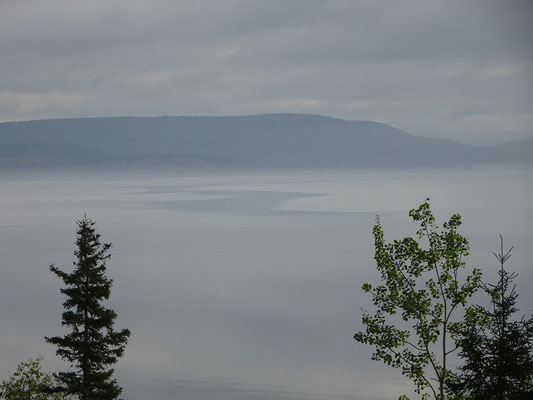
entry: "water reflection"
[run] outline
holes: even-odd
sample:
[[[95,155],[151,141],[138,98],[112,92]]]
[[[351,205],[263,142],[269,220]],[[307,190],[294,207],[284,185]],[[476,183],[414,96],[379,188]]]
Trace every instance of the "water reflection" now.
[[[190,200],[171,200],[161,202],[162,206],[166,208],[184,210],[198,212],[217,213],[221,213],[233,215],[242,215],[295,216],[325,216],[358,214],[354,212],[330,211],[318,211],[288,210],[280,208],[288,200],[304,198],[314,198],[329,195],[326,193],[308,193],[273,191],[215,191],[185,192],[179,193],[187,193],[204,197],[205,198]]]

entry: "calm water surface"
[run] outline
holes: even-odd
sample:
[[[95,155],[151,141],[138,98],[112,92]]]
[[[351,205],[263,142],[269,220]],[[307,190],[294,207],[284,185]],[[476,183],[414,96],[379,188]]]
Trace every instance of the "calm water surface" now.
[[[498,249],[500,232],[508,244],[515,246],[509,267],[519,272],[520,309],[528,313],[533,307],[531,260],[533,256],[533,190],[531,170],[495,170],[485,171],[368,171],[360,172],[330,171],[267,173],[131,175],[50,174],[13,176],[4,172],[0,177],[0,247],[1,251],[0,308],[0,377],[4,377],[22,360],[42,354],[49,370],[64,368],[42,336],[62,333],[60,322],[61,305],[60,282],[48,269],[49,263],[71,269],[74,246],[75,220],[86,214],[95,220],[104,241],[113,242],[108,274],[115,280],[111,302],[119,316],[116,326],[130,328],[133,333],[124,358],[117,366],[116,373],[127,400],[156,399],[361,399],[396,398],[410,387],[396,372],[369,360],[370,350],[354,342],[351,336],[360,326],[360,306],[371,306],[359,289],[363,281],[376,281],[371,230],[376,214],[380,214],[387,238],[391,239],[413,234],[417,228],[410,223],[407,212],[429,196],[435,213],[441,221],[457,211],[463,215],[465,235],[470,239],[472,248],[469,264],[482,267],[488,279],[495,276],[496,264],[491,252]]]

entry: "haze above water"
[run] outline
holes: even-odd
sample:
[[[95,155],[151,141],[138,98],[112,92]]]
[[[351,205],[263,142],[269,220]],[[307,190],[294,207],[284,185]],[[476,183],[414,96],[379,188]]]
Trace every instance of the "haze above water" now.
[[[491,253],[498,249],[500,232],[509,246],[516,246],[508,267],[520,273],[517,287],[521,312],[529,314],[533,308],[531,261],[533,257],[533,199],[532,170],[395,171],[328,171],[272,173],[129,175],[0,175],[2,216],[0,227],[1,268],[0,291],[0,377],[6,377],[20,361],[42,354],[48,370],[59,370],[65,367],[42,337],[61,333],[60,321],[61,305],[60,282],[47,268],[52,263],[69,270],[73,260],[76,221],[85,213],[95,220],[104,241],[113,243],[108,270],[115,283],[110,304],[119,315],[116,327],[127,327],[133,332],[124,357],[115,369],[125,399],[235,399],[392,399],[409,391],[409,384],[394,371],[370,360],[370,351],[351,338],[360,325],[360,306],[372,308],[360,289],[363,281],[377,281],[371,232],[376,214],[380,214],[388,240],[414,234],[416,226],[409,222],[408,211],[428,197],[440,223],[456,211],[463,215],[464,233],[471,242],[470,266],[481,266],[487,280],[494,280],[497,264]]]

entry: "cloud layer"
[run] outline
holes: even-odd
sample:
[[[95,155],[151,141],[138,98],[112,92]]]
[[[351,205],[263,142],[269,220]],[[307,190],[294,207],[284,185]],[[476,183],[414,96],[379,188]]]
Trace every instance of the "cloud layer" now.
[[[532,8],[528,1],[429,1],[267,1],[113,1],[69,2],[61,0],[36,1],[3,1],[0,7],[0,121],[87,116],[148,115],[230,115],[281,112],[317,113],[349,119],[364,119],[382,121],[422,136],[445,136],[465,142],[492,143],[531,135],[533,120],[533,45]]]

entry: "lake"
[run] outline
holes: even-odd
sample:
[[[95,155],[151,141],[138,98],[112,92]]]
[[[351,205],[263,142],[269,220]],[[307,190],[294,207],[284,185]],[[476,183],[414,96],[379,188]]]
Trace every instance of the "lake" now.
[[[497,262],[491,252],[499,249],[499,233],[504,235],[506,246],[515,246],[508,268],[520,273],[517,283],[520,311],[529,314],[533,306],[531,261],[533,257],[533,183],[531,170],[493,168],[489,170],[322,171],[132,174],[61,173],[19,174],[4,172],[0,175],[0,246],[1,250],[0,309],[0,377],[5,378],[21,360],[42,355],[47,370],[60,370],[66,366],[54,356],[54,348],[44,342],[43,337],[61,334],[60,318],[63,298],[59,292],[60,282],[47,268],[51,264],[70,270],[73,259],[76,221],[86,214],[95,220],[103,241],[113,243],[107,274],[114,279],[110,306],[118,313],[117,328],[127,327],[133,332],[124,357],[116,366],[116,375],[125,399],[231,399],[235,400],[298,399],[394,399],[410,390],[410,384],[395,371],[370,360],[371,351],[351,338],[360,327],[361,307],[371,308],[370,300],[360,292],[363,281],[377,282],[378,275],[374,265],[372,227],[378,213],[388,240],[415,234],[407,212],[430,197],[433,211],[441,223],[455,211],[463,215],[463,234],[469,238],[472,252],[467,264],[482,268],[488,281],[496,277]]]

